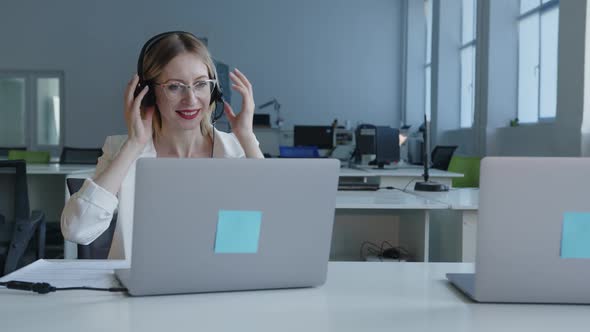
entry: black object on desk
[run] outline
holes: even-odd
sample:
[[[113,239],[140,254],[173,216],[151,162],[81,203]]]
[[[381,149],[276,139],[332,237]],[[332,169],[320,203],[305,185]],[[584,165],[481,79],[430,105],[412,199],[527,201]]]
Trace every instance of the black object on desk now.
[[[60,164],[92,164],[97,165],[98,159],[103,153],[101,148],[82,148],[64,147],[60,156]]]
[[[271,127],[270,120],[270,115],[268,114],[254,114],[253,122],[253,126],[256,127],[270,128]]]
[[[422,182],[416,182],[414,188],[415,191],[440,192],[449,190],[448,186],[431,180],[429,178],[429,172],[430,156],[428,152],[430,144],[428,140],[429,138],[429,122],[426,115],[424,117],[425,130],[423,131],[425,147],[424,152],[424,175],[423,173],[424,181]]]
[[[334,141],[333,128],[332,126],[313,126],[295,125],[294,128],[294,146],[315,146],[319,149],[332,149]]]
[[[377,126],[376,129],[375,143],[376,158],[374,162],[370,163],[376,165],[378,169],[383,169],[384,165],[388,165],[399,161],[400,157],[399,138],[399,130],[397,129],[386,126]]]

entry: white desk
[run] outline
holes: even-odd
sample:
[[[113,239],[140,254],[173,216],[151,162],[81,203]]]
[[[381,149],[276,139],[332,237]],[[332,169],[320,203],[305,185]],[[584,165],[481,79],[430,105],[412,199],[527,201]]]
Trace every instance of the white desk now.
[[[477,213],[479,190],[472,188],[453,188],[449,191],[438,193],[393,190],[365,191],[339,191],[337,195],[336,206],[340,211],[355,210],[395,210],[395,215],[402,215],[405,221],[400,223],[400,244],[415,254],[415,258],[427,262],[431,259],[447,261],[456,259],[465,262],[475,262],[476,234]],[[413,210],[412,214],[409,210]]]
[[[423,180],[423,166],[406,165],[397,167],[378,169],[367,167],[345,168],[341,168],[340,177],[364,177],[364,178],[379,177],[381,187],[390,186],[401,189],[408,188],[413,188],[414,183]],[[444,171],[436,169],[430,169],[429,171],[430,179],[434,180],[449,186],[452,186],[452,178],[463,177],[463,174]]]
[[[411,190],[406,190],[406,192],[411,194],[431,200],[440,202],[449,205],[449,208],[456,210],[477,210],[479,205],[479,188],[452,188],[446,192],[423,192]]]
[[[460,254],[463,262],[474,262],[476,250],[476,237],[477,221],[479,202],[479,188],[452,188],[447,192],[417,192],[409,189],[407,193],[438,202],[447,204],[451,213],[439,213],[433,217],[440,220],[443,223],[452,223],[452,221],[457,219],[456,213],[460,222],[460,234],[461,252]],[[453,241],[448,239],[446,241]]]
[[[402,331],[406,332],[423,331],[431,332],[526,331],[542,332],[549,331],[588,331],[590,324],[589,306],[579,305],[547,305],[481,304],[472,303],[450,286],[443,276],[449,272],[472,272],[473,266],[466,263],[359,263],[330,262],[327,283],[320,288],[144,297],[134,298],[118,293],[82,291],[66,291],[42,295],[12,290],[0,289],[0,320],[3,331],[58,331],[62,332],[125,331],[287,331]]]
[[[376,191],[337,191],[336,208],[341,211],[362,210],[394,210],[396,216],[404,216],[400,218],[399,229],[399,244],[411,252],[416,260],[428,262],[430,258],[430,245],[431,241],[430,224],[430,218],[431,210],[447,210],[449,206],[445,202],[440,202],[398,190],[393,190],[384,189]],[[357,222],[363,222],[362,219]]]
[[[75,177],[75,175],[93,175],[95,170],[95,165],[91,165],[57,164],[27,164],[27,174],[32,175],[65,175],[68,177]]]
[[[426,210],[435,209],[446,209],[449,207],[446,203],[422,197],[398,190],[392,190],[383,189],[376,191],[337,191],[336,208],[339,209],[402,209]]]

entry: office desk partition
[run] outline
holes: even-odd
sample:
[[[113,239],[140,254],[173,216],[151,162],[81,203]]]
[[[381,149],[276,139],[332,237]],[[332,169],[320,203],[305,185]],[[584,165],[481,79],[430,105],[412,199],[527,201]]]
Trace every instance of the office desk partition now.
[[[475,258],[475,241],[479,189],[460,188],[462,189],[452,189],[448,192],[434,193],[382,189],[377,191],[338,191],[336,205],[337,210],[352,213],[362,210],[369,211],[385,211],[393,217],[399,217],[399,245],[413,252],[415,260],[427,262],[433,259],[437,261],[454,261],[473,262]],[[365,217],[358,219],[360,223],[368,221]]]
[[[13,290],[0,289],[0,319],[3,331],[58,331],[62,332],[125,331],[274,331],[332,331],[336,332],[361,331],[427,331],[448,332],[507,331],[572,331],[588,331],[590,318],[588,306],[578,305],[477,304],[468,300],[445,280],[445,274],[451,272],[473,272],[473,265],[466,263],[367,263],[329,262],[327,284],[316,288],[141,297],[133,298],[121,293],[82,291],[65,291],[42,295]],[[105,262],[106,270],[110,262]]]

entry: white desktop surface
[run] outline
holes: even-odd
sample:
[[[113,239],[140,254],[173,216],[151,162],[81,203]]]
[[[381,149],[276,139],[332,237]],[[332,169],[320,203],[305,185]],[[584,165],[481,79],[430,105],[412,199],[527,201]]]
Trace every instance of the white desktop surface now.
[[[479,188],[452,188],[446,192],[424,192],[411,190],[407,190],[404,192],[411,194],[431,200],[437,201],[443,203],[448,204],[449,208],[453,210],[477,210],[479,205]]]
[[[77,331],[266,331],[434,331],[438,332],[485,331],[587,331],[590,324],[590,307],[581,305],[544,305],[478,304],[470,302],[448,284],[444,276],[449,272],[471,272],[474,265],[466,263],[371,263],[329,262],[328,283],[318,288],[141,297],[135,298],[119,293],[84,291],[65,291],[43,295],[13,290],[0,289],[0,320],[3,331]]]
[[[82,175],[90,174],[94,174],[95,169],[97,165],[91,165],[87,164],[83,165],[73,164],[56,164],[27,164],[27,174],[32,174],[53,175],[51,174],[60,175],[69,175],[84,174]]]
[[[407,165],[403,165],[399,166],[386,166],[382,169],[366,166],[357,166],[354,168],[341,168],[340,176],[388,176],[411,177],[417,176],[418,177],[422,177],[424,170],[423,166]],[[433,168],[429,169],[429,174],[431,177],[454,178],[459,177],[463,177],[463,174],[445,171]]]
[[[408,193],[398,190],[393,190],[384,189],[376,191],[338,191],[336,199],[336,209],[415,209],[419,210],[442,209],[447,209],[448,205],[440,202]]]

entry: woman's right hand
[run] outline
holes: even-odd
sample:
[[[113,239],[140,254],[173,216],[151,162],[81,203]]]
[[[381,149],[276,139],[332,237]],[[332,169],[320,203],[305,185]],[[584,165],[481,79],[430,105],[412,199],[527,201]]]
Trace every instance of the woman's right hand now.
[[[152,127],[152,120],[155,110],[155,106],[148,107],[141,110],[141,102],[148,91],[149,87],[146,85],[136,97],[133,95],[138,84],[139,78],[137,73],[128,84],[125,93],[125,118],[128,130],[128,141],[141,150],[152,137],[153,130]]]

